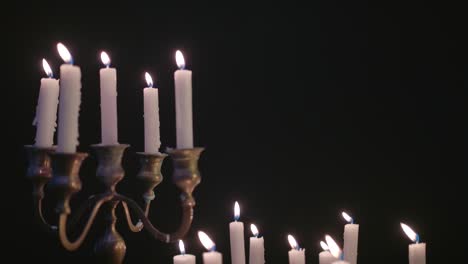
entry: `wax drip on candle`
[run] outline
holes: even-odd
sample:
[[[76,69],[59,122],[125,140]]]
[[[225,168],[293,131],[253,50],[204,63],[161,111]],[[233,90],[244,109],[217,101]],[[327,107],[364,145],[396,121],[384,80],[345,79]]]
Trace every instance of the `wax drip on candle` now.
[[[60,56],[64,61],[65,63],[69,64],[73,64],[73,58],[68,50],[62,43],[58,43],[57,46],[58,51]]]
[[[420,240],[419,234],[418,234],[411,228],[407,225],[403,223],[400,223],[401,226],[406,235],[415,243],[417,244],[421,241]]]
[[[109,68],[111,60],[110,59],[109,55],[104,51],[102,51],[100,57],[101,55],[101,59],[103,63],[106,67],[107,68]]]
[[[237,222],[240,218],[240,207],[237,201],[236,200],[234,207],[234,220]]]
[[[47,61],[43,58],[42,61],[43,68],[45,72],[49,78],[53,78],[53,72],[50,66]]]
[[[259,232],[257,228],[254,224],[251,224],[251,230],[253,234],[257,239],[259,235]]]
[[[185,60],[181,51],[179,50],[177,50],[175,55],[176,59],[176,62],[180,70],[186,69],[185,68]]]
[[[354,224],[354,220],[350,215],[345,212],[342,212],[342,214],[343,218],[349,223],[352,224]]]
[[[212,252],[216,250],[216,246],[212,240],[211,240],[207,234],[202,231],[199,231],[198,234],[199,239],[204,247],[210,252]]]
[[[184,244],[182,240],[179,240],[179,247],[181,255],[185,255],[185,248]]]
[[[289,234],[288,235],[288,241],[291,247],[292,248],[298,250],[300,250],[300,248],[297,242],[293,236]]]

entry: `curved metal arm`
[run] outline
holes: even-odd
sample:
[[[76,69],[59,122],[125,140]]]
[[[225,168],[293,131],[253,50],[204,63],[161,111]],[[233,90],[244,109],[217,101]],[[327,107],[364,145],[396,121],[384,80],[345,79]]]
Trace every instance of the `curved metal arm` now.
[[[117,193],[114,198],[115,199],[127,203],[130,208],[134,210],[137,215],[143,223],[143,227],[154,237],[158,240],[168,243],[175,242],[182,238],[188,231],[191,225],[193,218],[193,209],[194,203],[186,202],[185,198],[182,199],[183,212],[182,215],[182,221],[178,229],[174,232],[170,234],[164,233],[155,228],[145,214],[145,212],[140,208],[136,202],[131,199]]]
[[[43,215],[42,208],[42,202],[43,198],[38,196],[35,196],[34,199],[35,217],[37,221],[41,228],[50,233],[55,234],[57,233],[57,226],[53,225],[50,225],[45,219]]]
[[[127,205],[126,202],[122,202],[122,203],[126,217],[127,222],[130,230],[133,232],[139,232],[143,229],[143,225],[140,219],[136,225],[134,225]],[[149,215],[148,214],[148,210],[146,210],[145,212],[145,216]],[[149,203],[146,203],[146,208],[148,209],[149,207]]]
[[[96,203],[94,207],[82,232],[74,242],[70,241],[67,235],[67,223],[68,213],[61,213],[59,220],[59,237],[62,244],[67,250],[72,251],[76,250],[80,247],[89,231],[100,208],[104,203],[112,199],[114,195],[106,195],[99,199]]]

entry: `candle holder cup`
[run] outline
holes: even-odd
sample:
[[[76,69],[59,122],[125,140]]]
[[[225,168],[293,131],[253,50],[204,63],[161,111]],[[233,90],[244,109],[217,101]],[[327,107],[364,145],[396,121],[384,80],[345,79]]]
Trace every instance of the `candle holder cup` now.
[[[156,239],[167,243],[174,242],[184,237],[190,228],[193,218],[193,209],[195,202],[192,194],[195,188],[200,182],[201,177],[198,168],[198,160],[203,148],[185,149],[169,149],[168,154],[172,158],[174,167],[173,180],[181,191],[182,220],[178,229],[171,234],[163,233],[153,226],[148,217],[150,205],[155,196],[154,189],[163,179],[161,172],[162,163],[167,155],[160,153],[139,153],[141,168],[136,177],[139,181],[145,206],[143,210],[137,202],[117,192],[115,187],[123,178],[125,173],[121,163],[124,152],[130,145],[120,144],[122,145],[92,145],[96,154],[98,163],[96,175],[105,188],[103,192],[92,196],[77,209],[73,211],[69,202],[73,195],[81,190],[81,183],[79,172],[82,163],[89,154],[83,153],[55,153],[53,148],[40,148],[33,146],[25,146],[29,160],[27,175],[33,182],[33,194],[35,205],[36,217],[45,229],[57,235],[64,248],[70,251],[77,250],[82,244],[85,239],[99,212],[106,222],[106,226],[102,234],[96,241],[94,248],[100,263],[118,264],[123,262],[126,250],[125,242],[116,229],[117,218],[114,210],[120,205],[123,206],[129,228],[134,232],[138,232],[144,229]],[[57,212],[59,216],[58,227],[47,224],[42,214],[42,206],[41,202],[44,196],[44,187],[49,181],[52,188],[58,193]],[[83,229],[76,239],[72,241],[68,238],[68,233],[82,217],[86,210],[92,208]],[[131,212],[135,213],[139,220],[137,224],[133,223]]]

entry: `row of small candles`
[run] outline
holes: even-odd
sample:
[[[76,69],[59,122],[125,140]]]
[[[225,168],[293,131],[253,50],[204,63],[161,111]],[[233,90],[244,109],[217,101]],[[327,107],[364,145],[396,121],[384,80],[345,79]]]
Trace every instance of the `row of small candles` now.
[[[319,241],[323,251],[319,253],[319,264],[356,264],[358,253],[358,241],[359,225],[354,223],[354,219],[346,212],[342,212],[343,218],[348,222],[344,228],[344,233],[343,238],[344,242],[343,251],[336,241],[330,235],[325,235],[325,241]],[[240,220],[240,208],[237,201],[234,206],[234,221],[229,224],[230,234],[231,264],[246,264],[244,237],[244,225]],[[414,243],[409,245],[409,264],[426,264],[426,247],[425,243],[420,243],[418,234],[413,231],[408,225],[401,223],[401,226],[404,232]],[[264,238],[259,236],[259,231],[255,225],[251,224],[251,230],[253,235],[250,239],[249,264],[265,264]],[[222,254],[216,251],[216,245],[205,232],[199,231],[198,236],[201,243],[209,252],[203,253],[203,264],[222,264]],[[292,249],[288,252],[289,264],[306,264],[305,249],[301,248],[294,237],[288,233],[287,239]],[[196,264],[195,255],[186,254],[184,243],[180,239],[179,246],[181,254],[173,257],[173,264]]]
[[[81,100],[81,68],[73,64],[73,58],[70,52],[62,43],[57,43],[57,51],[65,63],[60,66],[60,81],[54,78],[52,70],[48,62],[43,58],[42,65],[49,78],[42,78],[35,118],[33,123],[36,127],[35,146],[45,148],[53,146],[53,140],[55,131],[58,105],[58,127],[57,152],[64,153],[74,153],[78,144],[78,123]],[[176,131],[177,149],[193,148],[192,103],[192,72],[185,69],[185,61],[181,51],[176,51],[176,61],[179,69],[174,72],[175,87]],[[103,145],[118,145],[117,112],[117,76],[116,69],[110,67],[111,60],[107,52],[101,52],[101,59],[105,67],[100,70],[101,137]],[[144,106],[144,125],[145,153],[158,153],[161,144],[160,135],[158,89],[153,87],[153,79],[147,71],[144,76],[149,87],[143,88]]]

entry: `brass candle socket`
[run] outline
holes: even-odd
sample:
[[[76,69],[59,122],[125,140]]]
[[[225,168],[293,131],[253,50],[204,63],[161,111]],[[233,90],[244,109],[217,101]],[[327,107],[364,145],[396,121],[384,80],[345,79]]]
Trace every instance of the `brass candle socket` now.
[[[81,190],[81,181],[79,176],[79,172],[82,162],[88,155],[87,153],[52,153],[51,156],[53,177],[50,183],[51,188],[57,191],[59,198],[56,209],[59,214],[70,214],[71,212],[69,202],[72,195]]]
[[[106,227],[101,237],[97,239],[95,246],[96,254],[99,258],[100,263],[118,264],[123,262],[126,249],[125,242],[116,229],[116,221],[115,208],[122,203],[131,230],[137,232],[144,228],[156,239],[167,243],[176,241],[184,236],[190,228],[193,218],[193,209],[195,201],[192,195],[195,188],[200,182],[200,173],[198,169],[198,160],[203,148],[185,149],[173,149],[167,150],[174,163],[173,181],[181,190],[182,219],[178,230],[170,234],[164,233],[155,228],[147,217],[150,203],[154,198],[154,188],[162,181],[161,166],[166,154],[157,154],[139,153],[140,157],[141,168],[137,176],[141,183],[142,189],[142,195],[145,202],[145,211],[135,201],[123,195],[117,193],[116,186],[124,177],[124,171],[121,165],[123,154],[128,145],[115,145],[111,146],[99,145],[93,145],[98,160],[97,177],[105,186],[105,192],[91,196],[75,213],[75,217],[71,219],[72,225],[66,224],[72,211],[69,204],[70,198],[81,189],[81,182],[79,176],[79,170],[83,160],[87,157],[87,153],[55,153],[51,150],[41,149],[33,147],[26,147],[30,161],[28,169],[28,176],[33,180],[35,187],[35,196],[43,197],[43,187],[53,175],[50,185],[58,192],[59,196],[57,211],[60,215],[58,229],[58,235],[63,246],[68,250],[72,251],[80,248],[100,210],[106,221]],[[85,209],[92,207],[84,228],[75,240],[71,241],[67,234],[69,226],[73,227]],[[140,221],[137,225],[133,225],[129,208],[136,214]],[[40,213],[40,202],[38,208]]]

